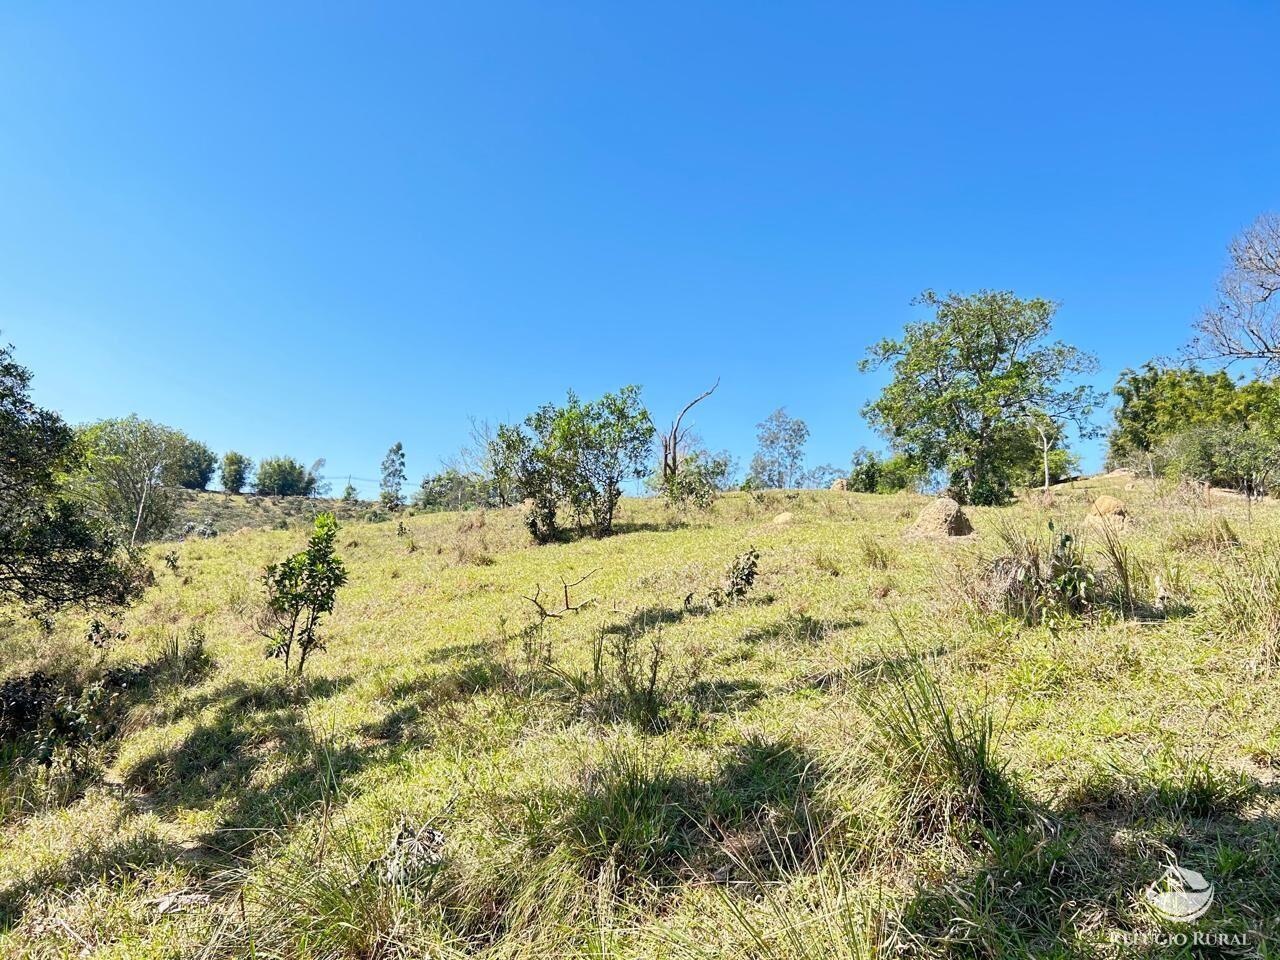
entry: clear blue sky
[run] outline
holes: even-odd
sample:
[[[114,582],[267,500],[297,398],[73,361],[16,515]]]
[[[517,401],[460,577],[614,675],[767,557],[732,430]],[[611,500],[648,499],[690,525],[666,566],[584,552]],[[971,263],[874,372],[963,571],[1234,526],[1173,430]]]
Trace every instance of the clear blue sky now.
[[[1100,355],[1105,387],[1123,367],[1178,350],[1213,289],[1230,237],[1262,211],[1280,206],[1280,7],[1273,3],[1045,4],[541,3],[318,4],[9,4],[0,13],[0,327],[36,375],[35,397],[76,422],[134,412],[184,429],[216,449],[328,459],[330,478],[373,477],[389,444],[404,441],[413,482],[466,440],[467,416],[515,418],[572,387],[585,396],[638,381],[659,423],[719,375],[724,385],[695,418],[707,444],[750,458],[756,423],[781,404],[811,425],[810,462],[845,464],[855,446],[877,444],[857,412],[879,381],[855,372],[866,344],[901,328],[920,289],[1005,288],[1060,300],[1059,335]]]

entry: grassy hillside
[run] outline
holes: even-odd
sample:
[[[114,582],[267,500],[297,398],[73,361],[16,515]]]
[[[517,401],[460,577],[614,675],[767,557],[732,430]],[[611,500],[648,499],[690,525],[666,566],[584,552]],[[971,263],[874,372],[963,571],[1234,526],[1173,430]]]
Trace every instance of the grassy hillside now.
[[[530,547],[517,510],[407,517],[405,524],[345,522],[338,539],[350,576],[302,683],[285,677],[252,628],[263,565],[301,547],[305,529],[246,530],[154,549],[156,583],[101,649],[84,639],[89,624],[68,619],[48,635],[16,619],[4,628],[4,676],[44,669],[58,684],[97,684],[102,725],[87,747],[54,750],[50,767],[12,762],[0,769],[0,951],[31,957],[630,957],[1177,956],[1153,935],[1194,928],[1246,940],[1223,955],[1261,955],[1280,930],[1280,841],[1276,825],[1280,714],[1273,668],[1280,629],[1280,511],[1140,490],[1115,477],[1058,487],[1051,503],[972,509],[973,536],[938,540],[908,535],[925,499],[828,493],[727,495],[708,516],[679,521],[652,501],[626,501],[616,537]],[[1052,569],[1058,587],[1094,594],[1089,610],[1004,611],[1010,575],[1010,527],[1048,538],[1080,529],[1088,568]],[[1196,928],[1157,920],[1142,895],[1173,858],[1215,883],[1215,903]],[[711,598],[735,558],[755,547],[760,574],[741,599]],[[1123,499],[1131,517],[1115,537],[1082,520],[1099,493]],[[571,610],[538,626],[532,595],[555,614],[568,598]],[[1148,935],[1146,946],[1114,943],[1126,934]]]
[[[183,536],[189,526],[215,530],[218,535],[246,529],[285,529],[308,525],[319,512],[333,512],[341,520],[351,520],[362,516],[376,505],[369,503],[348,503],[339,499],[245,495],[232,495],[215,492],[177,489],[173,491],[176,500],[173,521],[164,539],[177,539]]]

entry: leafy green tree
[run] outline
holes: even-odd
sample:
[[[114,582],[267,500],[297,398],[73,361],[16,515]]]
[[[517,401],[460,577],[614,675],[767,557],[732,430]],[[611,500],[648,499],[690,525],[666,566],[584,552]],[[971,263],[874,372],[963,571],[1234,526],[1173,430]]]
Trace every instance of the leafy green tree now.
[[[537,543],[549,543],[557,537],[559,530],[558,516],[560,500],[571,469],[552,438],[558,409],[546,403],[527,418],[523,426],[507,424],[499,425],[495,445],[495,475],[501,479],[506,474],[511,489],[520,493],[530,502],[525,521],[529,531]]]
[[[865,448],[859,448],[853,455],[852,465],[848,480],[850,490],[856,492],[887,494],[915,487],[924,480],[921,470],[905,456],[899,454],[886,457]]]
[[[1035,413],[1074,426],[1085,435],[1093,431],[1090,419],[1103,396],[1088,385],[1067,386],[1070,379],[1096,371],[1096,358],[1060,341],[1045,344],[1057,306],[1044,299],[1022,300],[1010,292],[981,291],[968,297],[953,293],[942,297],[929,290],[914,302],[933,308],[934,319],[908,324],[900,340],[886,339],[871,347],[859,367],[864,371],[890,366],[894,375],[878,399],[865,405],[863,415],[887,438],[894,449],[929,471],[944,471],[952,495],[963,502],[1002,503],[1010,497],[1017,458],[1011,456],[1011,445],[1027,442],[1026,418]]]
[[[403,508],[404,500],[402,492],[406,476],[406,461],[402,444],[398,441],[389,450],[381,465],[381,502],[383,507],[391,511],[397,511]]]
[[[11,346],[0,347],[0,447],[5,453],[0,459],[0,601],[26,603],[47,614],[75,604],[86,608],[127,603],[139,593],[138,567],[119,548],[119,540],[107,524],[89,512],[85,504],[67,496],[60,478],[83,469],[83,453],[71,428],[56,413],[35,406],[29,398],[31,372],[14,361]]]
[[[130,545],[158,536],[172,522],[174,503],[172,491],[188,440],[182,433],[132,414],[126,418],[100,421],[80,429],[79,439],[85,454],[84,469],[73,481],[77,493],[121,531]]]
[[[622,495],[621,482],[628,477],[639,478],[645,473],[655,433],[649,413],[641,401],[639,386],[629,385],[614,393],[606,393],[598,400],[583,404],[571,393],[567,405],[558,411],[551,432],[552,441],[559,460],[566,467],[562,477],[566,497],[576,516],[589,518],[592,531],[597,538],[611,534],[617,504]]]
[[[224,491],[231,494],[239,494],[246,488],[253,465],[252,461],[244,455],[231,450],[224,455],[221,467],[221,480]]]
[[[532,536],[542,544],[557,537],[560,504],[568,506],[580,525],[586,523],[597,538],[611,534],[623,479],[644,476],[655,431],[641,400],[639,387],[628,386],[586,404],[570,391],[565,407],[545,404],[527,418],[522,426],[500,425],[492,451],[497,476],[533,501],[526,519]]]
[[[344,503],[352,504],[358,502],[358,491],[349,480],[343,490],[341,498]]]
[[[313,530],[305,550],[267,567],[262,579],[267,597],[265,610],[258,626],[259,632],[269,640],[268,657],[283,658],[287,672],[294,646],[299,649],[297,672],[300,677],[311,652],[324,649],[324,643],[318,632],[321,616],[331,612],[336,602],[337,592],[347,581],[345,566],[334,550],[338,524],[332,513],[322,513],[315,518]]]
[[[1150,452],[1165,439],[1194,425],[1204,425],[1227,419],[1235,420],[1236,385],[1223,370],[1207,373],[1195,368],[1168,368],[1149,363],[1137,370],[1124,370],[1112,390],[1121,401],[1114,413],[1114,425],[1109,436],[1108,461],[1117,465]]]
[[[521,484],[521,473],[529,454],[529,439],[519,426],[500,424],[492,437],[486,441],[487,457],[493,482],[496,499],[500,505],[507,506],[518,502],[527,494]]]
[[[750,478],[754,488],[783,489],[799,485],[804,475],[803,465],[804,447],[810,432],[804,421],[787,415],[784,408],[779,408],[757,426],[758,449],[750,463]]]
[[[289,457],[273,457],[263,459],[258,467],[255,490],[259,495],[288,496],[311,496],[316,492],[317,478],[314,470],[308,470],[299,462]]]
[[[172,480],[177,485],[190,490],[205,490],[214,474],[217,462],[214,452],[204,444],[184,436],[171,472]]]
[[[1231,425],[1271,429],[1270,425],[1280,423],[1280,385],[1275,381],[1257,380],[1238,384],[1224,371],[1205,372],[1193,367],[1164,367],[1148,362],[1137,370],[1124,370],[1112,391],[1121,401],[1114,413],[1114,425],[1109,435],[1107,463],[1112,466],[1129,466],[1153,476],[1170,466],[1170,456],[1176,459],[1169,442],[1195,428]]]

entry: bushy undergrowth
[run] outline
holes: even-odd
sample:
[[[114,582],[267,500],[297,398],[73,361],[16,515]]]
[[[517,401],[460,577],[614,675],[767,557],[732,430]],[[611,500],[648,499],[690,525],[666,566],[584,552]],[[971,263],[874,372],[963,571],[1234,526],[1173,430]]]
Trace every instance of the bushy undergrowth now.
[[[994,528],[1001,552],[980,561],[981,572],[977,601],[986,612],[999,612],[1033,625],[1044,623],[1052,625],[1106,608],[1126,617],[1166,615],[1176,611],[1163,595],[1153,598],[1153,577],[1147,565],[1117,528],[1106,522],[1097,525],[1094,550],[1090,550],[1084,537],[1074,532],[1057,529],[1051,521],[1043,530],[1036,530],[1003,521]]]

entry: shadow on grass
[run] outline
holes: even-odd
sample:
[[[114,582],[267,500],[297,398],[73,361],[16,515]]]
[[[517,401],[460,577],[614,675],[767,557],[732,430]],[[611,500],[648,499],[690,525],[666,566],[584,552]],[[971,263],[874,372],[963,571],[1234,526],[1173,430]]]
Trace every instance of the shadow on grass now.
[[[319,678],[296,685],[282,679],[256,684],[241,680],[224,684],[205,707],[194,728],[180,743],[153,753],[127,772],[126,785],[144,792],[143,808],[168,818],[180,810],[217,810],[217,826],[200,840],[206,849],[228,857],[242,857],[263,835],[294,820],[297,815],[333,793],[344,778],[384,758],[376,749],[358,750],[349,745],[333,747],[307,722],[302,709],[308,704],[338,694],[352,682],[349,678],[335,679]]]
[[[740,641],[747,644],[757,644],[778,641],[792,643],[810,644],[819,642],[832,633],[864,626],[866,622],[856,618],[833,620],[821,620],[804,613],[789,613],[777,621],[771,624],[753,628],[741,636]]]
[[[1092,779],[1041,818],[1016,828],[982,830],[972,837],[973,863],[943,884],[920,888],[900,915],[895,936],[899,952],[975,956],[1092,956],[1118,939],[1125,957],[1255,956],[1240,945],[1270,944],[1280,935],[1280,822],[1272,812],[1260,812],[1253,802],[1264,797],[1273,811],[1277,791],[1244,777],[1198,765],[1190,770],[1115,771]],[[1214,906],[1194,923],[1162,924],[1145,904],[1144,893],[1172,863],[1200,872],[1215,886]],[[1185,945],[1159,939],[1170,932],[1185,935]],[[1221,949],[1214,949],[1210,940],[1220,935],[1226,938]]]
[[[54,891],[68,892],[93,883],[117,883],[133,879],[141,869],[175,863],[184,858],[185,851],[177,845],[152,834],[136,834],[97,845],[85,845],[63,861],[38,868],[29,875],[0,887],[0,933],[9,931],[22,917],[26,903],[30,897]],[[114,823],[113,834],[124,828],[127,811],[122,808]]]

